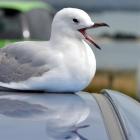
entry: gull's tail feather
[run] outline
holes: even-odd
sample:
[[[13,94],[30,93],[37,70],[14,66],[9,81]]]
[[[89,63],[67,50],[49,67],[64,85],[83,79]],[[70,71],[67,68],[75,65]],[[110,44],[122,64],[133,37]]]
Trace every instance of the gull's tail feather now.
[[[0,82],[0,92],[16,92],[29,93],[42,93],[45,91],[39,90],[35,90],[25,89],[21,89],[14,87],[13,87],[9,84],[8,83],[4,83]]]
[[[0,87],[0,91],[6,90],[10,89],[9,88],[1,86]]]
[[[19,88],[16,84],[11,82],[12,83],[8,83],[0,82],[0,89],[19,89]]]

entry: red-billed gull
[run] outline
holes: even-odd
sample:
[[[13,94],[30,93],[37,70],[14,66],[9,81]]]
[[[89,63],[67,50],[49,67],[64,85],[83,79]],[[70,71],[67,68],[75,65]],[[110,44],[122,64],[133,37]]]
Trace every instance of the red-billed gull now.
[[[82,10],[74,8],[65,8],[57,12],[53,20],[52,27],[51,36],[49,41],[40,42],[34,41],[26,41],[14,43],[7,46],[1,49],[0,50],[0,86],[14,89],[29,90],[42,90],[50,92],[74,92],[79,91],[87,87],[93,78],[96,70],[96,60],[93,52],[90,47],[87,43],[92,43],[95,47],[100,48],[86,32],[87,28],[88,29],[104,26],[109,26],[104,23],[94,23],[91,19],[87,13]]]

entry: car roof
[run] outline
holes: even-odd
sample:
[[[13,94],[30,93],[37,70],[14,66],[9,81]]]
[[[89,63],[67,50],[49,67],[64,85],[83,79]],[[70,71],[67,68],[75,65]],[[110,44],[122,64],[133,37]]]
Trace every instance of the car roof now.
[[[71,93],[43,93],[36,91],[31,91],[15,90],[7,89],[1,87],[0,96],[0,139],[12,140],[10,139],[19,140],[17,139],[23,140],[33,138],[31,139],[37,140],[41,138],[43,140],[65,140],[71,138],[71,139],[90,140],[94,138],[97,140],[126,140],[130,139],[134,140],[138,140],[140,136],[139,130],[140,126],[140,114],[139,107],[140,109],[140,104],[134,100],[123,94],[115,91],[109,90],[103,90],[101,93],[103,94],[92,94],[85,92],[79,92],[75,94]]]
[[[106,128],[103,122],[103,119],[96,101],[92,96],[92,95],[88,93],[80,92],[76,94],[70,93],[43,93],[43,94],[35,91],[31,91],[31,93],[24,94],[24,91],[12,91],[12,93],[10,89],[10,94],[9,96],[9,92],[0,91],[0,136],[1,139],[9,140],[13,139],[16,140],[20,139],[21,140],[26,140],[31,138],[35,140],[41,139],[42,140],[64,140],[68,139],[75,140],[75,139],[82,140],[91,140],[94,138],[97,140],[110,140],[106,132]],[[9,133],[16,134],[11,136]],[[80,134],[75,131],[81,131]],[[101,134],[98,135],[99,131]]]
[[[27,12],[34,9],[41,9],[39,8],[43,9],[41,8],[46,9],[50,11],[54,9],[48,4],[43,2],[35,1],[0,1],[0,8],[4,8],[17,10],[21,12]]]

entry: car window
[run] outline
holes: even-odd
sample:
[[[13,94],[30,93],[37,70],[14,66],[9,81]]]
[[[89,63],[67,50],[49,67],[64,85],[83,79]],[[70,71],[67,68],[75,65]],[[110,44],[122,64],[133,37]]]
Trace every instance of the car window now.
[[[27,20],[30,32],[30,35],[31,39],[42,40],[48,40],[50,38],[51,26],[53,15],[48,11],[44,9],[36,9],[31,11],[27,13],[26,14]]]
[[[21,23],[20,12],[16,10],[8,9],[0,9],[0,39],[21,39],[22,37],[22,27]]]

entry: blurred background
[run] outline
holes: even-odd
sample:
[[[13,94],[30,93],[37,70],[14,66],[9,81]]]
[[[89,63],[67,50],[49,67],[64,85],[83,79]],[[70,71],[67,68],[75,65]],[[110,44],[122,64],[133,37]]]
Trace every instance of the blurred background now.
[[[2,47],[6,44],[12,42],[22,40],[48,40],[50,36],[51,23],[55,12],[65,7],[69,7],[80,8],[84,10],[89,13],[93,21],[98,22],[102,21],[110,25],[110,29],[105,28],[103,29],[91,30],[89,33],[95,38],[96,42],[101,46],[102,50],[100,51],[96,49],[93,50],[96,56],[97,64],[97,72],[95,77],[89,86],[85,91],[94,92],[98,92],[104,88],[109,88],[123,92],[133,97],[138,99],[140,97],[139,92],[140,94],[140,63],[139,61],[140,55],[140,1],[138,0],[88,0],[50,0],[31,0],[33,1],[25,0],[8,0],[2,1],[0,0],[0,47]]]

